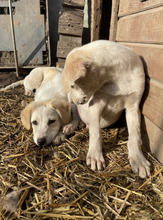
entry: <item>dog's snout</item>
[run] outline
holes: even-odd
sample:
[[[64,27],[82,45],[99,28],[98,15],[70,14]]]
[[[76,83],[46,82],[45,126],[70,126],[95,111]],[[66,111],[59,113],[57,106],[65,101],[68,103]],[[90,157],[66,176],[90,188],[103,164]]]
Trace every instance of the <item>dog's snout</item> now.
[[[37,139],[37,143],[40,147],[41,146],[46,144],[46,138],[44,137],[43,138],[39,138]]]
[[[87,101],[87,96],[83,96],[82,99],[78,100],[78,104],[85,104]]]

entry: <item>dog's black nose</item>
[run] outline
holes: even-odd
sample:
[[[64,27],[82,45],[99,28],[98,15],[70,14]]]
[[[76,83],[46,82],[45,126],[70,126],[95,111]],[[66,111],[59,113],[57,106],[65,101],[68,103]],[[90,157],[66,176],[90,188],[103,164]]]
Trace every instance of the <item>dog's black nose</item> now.
[[[37,142],[39,146],[45,145],[46,141],[46,138],[44,137],[43,138],[39,138],[38,137]]]

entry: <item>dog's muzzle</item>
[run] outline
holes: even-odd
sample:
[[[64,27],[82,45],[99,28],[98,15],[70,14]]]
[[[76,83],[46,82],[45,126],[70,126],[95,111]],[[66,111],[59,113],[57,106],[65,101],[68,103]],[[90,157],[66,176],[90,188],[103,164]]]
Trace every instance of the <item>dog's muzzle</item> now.
[[[88,100],[86,96],[82,97],[81,99],[77,100],[77,105],[81,105],[86,103]]]
[[[38,146],[41,146],[46,145],[46,138],[44,137],[42,138],[38,138],[37,141]]]

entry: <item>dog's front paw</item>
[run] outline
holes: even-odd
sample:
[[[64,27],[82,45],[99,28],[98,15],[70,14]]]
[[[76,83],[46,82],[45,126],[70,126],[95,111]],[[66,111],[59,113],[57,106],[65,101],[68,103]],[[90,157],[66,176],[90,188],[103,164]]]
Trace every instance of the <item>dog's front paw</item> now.
[[[98,152],[94,151],[95,152],[89,151],[91,152],[88,152],[86,160],[87,165],[91,167],[91,169],[95,171],[96,170],[103,170],[105,167],[105,162],[102,152]]]
[[[86,124],[84,122],[80,121],[78,127],[79,130],[85,128],[86,126]]]
[[[61,132],[59,133],[58,134],[53,141],[53,142],[55,145],[59,145],[65,140],[66,136]]]
[[[74,133],[75,130],[77,130],[77,125],[72,123],[68,124],[63,127],[63,132],[65,135],[69,135],[73,133]]]
[[[132,170],[134,173],[138,173],[139,177],[142,178],[142,179],[147,177],[150,176],[150,164],[148,160],[146,160],[144,156],[140,154],[139,156],[129,157],[129,159]]]

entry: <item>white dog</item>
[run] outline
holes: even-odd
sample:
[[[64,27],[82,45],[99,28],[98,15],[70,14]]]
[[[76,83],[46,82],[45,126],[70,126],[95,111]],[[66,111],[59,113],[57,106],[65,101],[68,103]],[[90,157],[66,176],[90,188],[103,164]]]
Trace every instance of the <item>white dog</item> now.
[[[78,108],[79,114],[83,122],[87,124],[89,128],[89,148],[86,161],[88,166],[89,164],[92,170],[96,169],[100,170],[105,167],[105,163],[102,151],[102,143],[100,129],[108,126],[117,121],[124,109],[126,110],[126,116],[129,136],[128,143],[128,149],[129,159],[133,172],[137,172],[142,179],[150,175],[150,164],[144,157],[140,147],[141,143],[140,125],[141,121],[141,116],[139,106],[144,89],[145,77],[143,66],[139,57],[130,49],[117,43],[103,40],[99,40],[85,45],[70,52],[67,57],[63,73],[63,82],[65,90],[68,94],[69,100],[76,104]]]
[[[34,92],[35,94],[37,90],[41,85],[43,83],[45,83],[53,78],[53,77],[58,71],[61,72],[64,70],[62,68],[54,67],[36,67],[38,68],[34,68],[24,79],[11,84],[11,85],[6,86],[6,87],[1,89],[0,91],[4,91],[15,88],[16,87],[20,85],[24,85],[25,93],[25,95],[32,96],[34,96]]]
[[[60,144],[65,138],[65,134],[71,133],[77,129],[78,124],[79,120],[76,114],[74,107],[74,105],[72,109],[73,113],[73,119],[70,123],[71,117],[71,106],[68,102],[67,96],[63,88],[61,76],[61,72],[59,71],[48,81],[44,81],[38,89],[35,94],[35,101],[27,105],[21,113],[21,119],[23,124],[25,128],[29,130],[29,129],[33,128],[33,138],[35,143],[40,146],[44,145],[48,145],[53,142],[56,144]],[[65,125],[63,129],[64,135],[61,131],[62,125]]]

